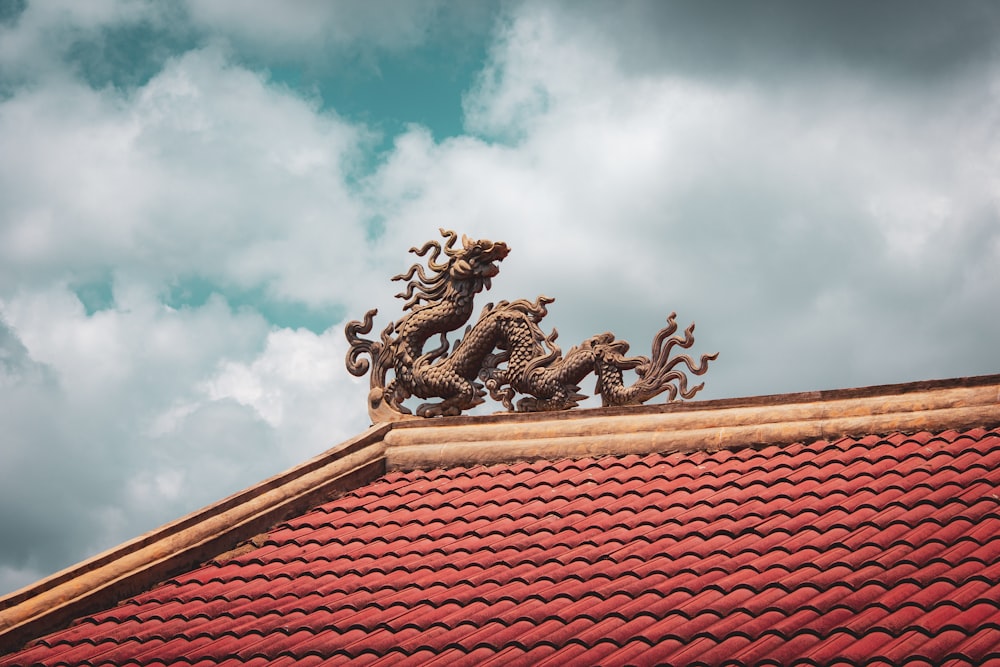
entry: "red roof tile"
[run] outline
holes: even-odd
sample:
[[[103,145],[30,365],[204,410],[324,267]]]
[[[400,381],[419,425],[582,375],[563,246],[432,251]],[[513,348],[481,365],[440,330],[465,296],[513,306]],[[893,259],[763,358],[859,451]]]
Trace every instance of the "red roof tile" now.
[[[1000,431],[979,429],[816,441],[782,447],[579,459],[391,473],[275,527],[260,548],[189,571],[0,659],[0,664],[218,664],[228,660],[250,664],[504,664],[805,664],[903,662],[978,664],[1000,658]]]

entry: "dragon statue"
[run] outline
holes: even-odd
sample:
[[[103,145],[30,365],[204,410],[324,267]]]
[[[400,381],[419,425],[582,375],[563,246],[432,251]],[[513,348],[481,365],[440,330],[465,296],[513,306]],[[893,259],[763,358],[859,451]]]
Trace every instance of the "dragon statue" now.
[[[351,346],[347,354],[347,370],[359,378],[370,370],[369,414],[375,424],[414,416],[403,402],[412,396],[441,401],[421,404],[415,412],[420,417],[452,416],[485,402],[486,391],[509,410],[526,411],[562,410],[573,407],[587,397],[579,393],[579,383],[591,372],[597,376],[597,390],[605,406],[640,404],[666,391],[669,400],[693,397],[704,384],[688,388],[683,366],[694,375],[702,375],[718,354],[702,355],[698,364],[686,354],[670,356],[675,347],[690,348],[693,344],[693,322],[679,337],[674,312],[654,338],[651,357],[626,355],[630,345],[609,333],[597,334],[563,355],[556,343],[556,329],[546,336],[538,326],[554,299],[540,295],[535,301],[519,300],[486,305],[475,325],[467,326],[463,337],[450,346],[446,335],[466,324],[472,316],[474,296],[489,287],[509,249],[506,243],[463,238],[459,247],[456,232],[440,229],[445,245],[433,240],[410,251],[420,257],[428,255],[425,266],[419,262],[392,280],[408,281],[406,289],[396,296],[405,300],[403,318],[386,326],[378,342],[358,336],[370,333],[377,310],[367,311],[363,321],[349,321],[344,332]],[[624,370],[634,370],[637,380],[626,387]],[[437,346],[425,351],[428,339],[439,336]],[[513,404],[516,393],[526,395]]]

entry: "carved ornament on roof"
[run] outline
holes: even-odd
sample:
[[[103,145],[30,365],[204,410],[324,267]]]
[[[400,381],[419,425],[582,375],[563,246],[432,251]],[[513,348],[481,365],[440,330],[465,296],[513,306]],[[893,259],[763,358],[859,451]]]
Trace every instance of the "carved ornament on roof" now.
[[[489,287],[509,249],[504,242],[463,238],[459,247],[455,231],[441,230],[445,244],[432,240],[410,251],[427,259],[392,279],[407,282],[406,289],[396,296],[405,300],[403,318],[388,324],[377,341],[360,337],[371,331],[377,309],[368,310],[363,320],[348,322],[345,332],[350,345],[346,360],[349,372],[359,377],[370,371],[369,412],[374,423],[393,421],[413,415],[403,402],[412,396],[439,401],[420,404],[415,413],[420,417],[453,416],[485,402],[486,393],[512,411],[544,411],[570,409],[588,396],[579,393],[579,382],[593,372],[604,406],[637,405],[666,392],[668,401],[693,397],[705,383],[688,388],[686,371],[701,376],[718,354],[702,355],[699,362],[675,351],[693,346],[693,323],[679,336],[674,312],[667,319],[667,325],[654,336],[651,356],[626,356],[630,344],[609,332],[595,335],[564,354],[556,344],[557,330],[545,335],[539,325],[553,299],[547,296],[486,305],[475,324],[466,327],[464,336],[450,345],[447,335],[467,324],[473,313],[473,296]],[[632,369],[637,379],[626,387],[623,372]],[[437,335],[439,344],[428,350],[424,345]]]

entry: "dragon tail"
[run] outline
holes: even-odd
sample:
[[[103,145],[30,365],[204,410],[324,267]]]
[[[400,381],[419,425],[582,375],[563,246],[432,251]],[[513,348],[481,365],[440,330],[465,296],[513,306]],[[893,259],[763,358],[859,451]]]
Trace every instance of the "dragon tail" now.
[[[659,332],[654,339],[652,349],[652,357],[637,367],[636,371],[640,378],[633,387],[638,394],[647,395],[646,400],[664,391],[668,392],[668,401],[675,400],[678,394],[685,399],[690,399],[704,387],[703,382],[688,389],[686,373],[677,366],[684,365],[692,375],[703,375],[708,369],[709,361],[717,359],[718,353],[702,355],[698,363],[687,354],[671,355],[675,347],[689,349],[694,343],[694,322],[686,328],[683,336],[672,335],[678,329],[675,321],[676,313],[671,313],[667,321],[667,326]],[[677,381],[676,387],[672,382]]]

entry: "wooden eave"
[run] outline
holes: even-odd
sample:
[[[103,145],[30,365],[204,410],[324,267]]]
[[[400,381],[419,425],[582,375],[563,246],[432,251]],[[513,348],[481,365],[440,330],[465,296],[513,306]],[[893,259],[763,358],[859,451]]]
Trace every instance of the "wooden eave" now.
[[[292,516],[366,484],[392,470],[463,466],[530,460],[777,445],[810,440],[995,426],[1000,425],[1000,375],[982,376],[871,387],[620,408],[601,408],[552,413],[470,416],[380,424],[294,468],[24,588],[0,598],[0,655],[19,649],[30,640],[69,624],[75,618],[106,608],[249,541]]]

